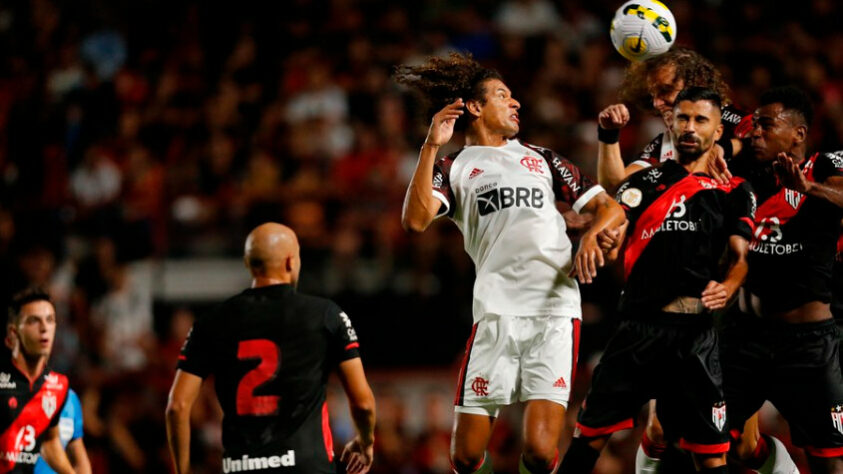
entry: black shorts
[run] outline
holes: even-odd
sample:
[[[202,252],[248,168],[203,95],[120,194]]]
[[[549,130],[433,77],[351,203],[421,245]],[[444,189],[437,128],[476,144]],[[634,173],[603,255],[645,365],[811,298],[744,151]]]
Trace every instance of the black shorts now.
[[[732,426],[738,428],[768,400],[775,406],[788,422],[794,444],[803,447],[807,454],[818,457],[843,457],[843,375],[841,371],[839,330],[834,320],[811,323],[791,324],[745,316],[732,315],[731,321],[721,331],[721,348],[728,413]]]
[[[578,427],[583,436],[594,437],[633,427],[642,405],[651,399],[657,399],[657,412],[667,439],[678,440],[682,448],[695,453],[714,454],[727,452],[729,448],[729,437],[719,358],[718,336],[712,325],[712,315],[697,315],[657,313],[644,319],[623,320],[609,342],[594,373],[591,387],[578,418]]]

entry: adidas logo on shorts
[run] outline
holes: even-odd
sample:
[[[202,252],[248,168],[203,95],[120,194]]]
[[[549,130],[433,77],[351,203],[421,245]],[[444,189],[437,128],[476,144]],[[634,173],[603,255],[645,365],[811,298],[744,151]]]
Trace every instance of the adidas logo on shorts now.
[[[567,388],[567,385],[563,377],[560,377],[553,385],[553,387],[563,388]]]

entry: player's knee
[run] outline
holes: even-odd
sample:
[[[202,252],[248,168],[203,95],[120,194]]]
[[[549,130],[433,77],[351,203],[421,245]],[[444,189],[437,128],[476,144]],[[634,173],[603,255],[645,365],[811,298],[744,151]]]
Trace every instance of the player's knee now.
[[[525,442],[524,449],[524,453],[525,459],[539,461],[546,460],[549,462],[554,460],[558,453],[557,447],[555,440],[545,439],[530,439]]]
[[[471,451],[464,448],[452,447],[451,454],[451,461],[454,471],[459,474],[467,474],[475,472],[483,463],[485,455],[485,451],[481,450],[477,452]]]
[[[559,453],[555,444],[547,442],[541,443],[533,442],[531,443],[526,443],[523,451],[524,463],[529,467],[543,467],[550,466],[552,470],[558,460]]]

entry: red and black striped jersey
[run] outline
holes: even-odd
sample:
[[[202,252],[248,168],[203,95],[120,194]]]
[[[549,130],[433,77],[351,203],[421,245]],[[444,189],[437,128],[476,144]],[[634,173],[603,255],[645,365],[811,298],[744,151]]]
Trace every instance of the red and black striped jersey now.
[[[831,302],[832,298],[832,274],[840,231],[840,223],[843,218],[843,209],[824,199],[799,193],[778,185],[774,187],[765,185],[759,193],[759,204],[754,238],[750,244],[749,261],[749,273],[745,287],[760,298],[762,312],[773,311],[786,311],[811,301]],[[814,154],[800,165],[806,177],[811,181],[822,183],[831,176],[843,176],[843,151]]]
[[[2,350],[2,361],[0,361],[0,421],[2,428],[0,435],[0,473],[32,473],[40,455],[40,448],[44,433],[57,424],[68,395],[69,383],[66,376],[53,372],[47,368],[38,376],[31,380],[17,368],[8,352]]]
[[[215,376],[215,390],[223,411],[223,465],[235,470],[240,466],[258,465],[262,462],[272,467],[284,468],[294,465],[303,472],[332,472],[333,451],[326,403],[326,385],[328,377],[342,361],[359,357],[357,336],[349,318],[337,305],[329,300],[298,293],[292,285],[285,284],[248,289],[222,303],[210,314],[196,321],[181,352],[177,368],[201,377]]]
[[[667,161],[658,166],[639,171],[631,176],[617,189],[616,198],[626,212],[629,223],[623,254],[625,283],[620,303],[621,311],[657,310],[680,296],[699,297],[710,280],[720,281],[723,276],[718,264],[731,235],[738,235],[748,240],[752,237],[755,207],[755,198],[749,183],[737,177],[725,185],[702,173],[689,174],[683,166],[674,161]]]

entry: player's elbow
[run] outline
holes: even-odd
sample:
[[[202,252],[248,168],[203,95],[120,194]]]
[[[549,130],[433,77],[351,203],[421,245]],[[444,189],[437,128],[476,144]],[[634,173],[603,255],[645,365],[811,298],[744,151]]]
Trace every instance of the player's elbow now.
[[[412,217],[405,213],[402,217],[401,221],[403,229],[407,232],[412,233],[421,233],[425,231],[429,225],[429,222],[427,222],[423,219],[416,217]]]
[[[172,398],[168,402],[165,412],[166,418],[170,420],[181,420],[189,417],[192,405],[186,401]]]

